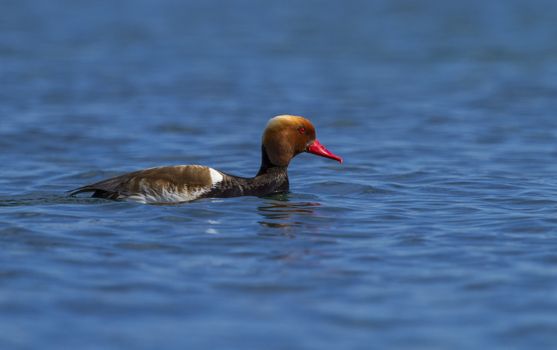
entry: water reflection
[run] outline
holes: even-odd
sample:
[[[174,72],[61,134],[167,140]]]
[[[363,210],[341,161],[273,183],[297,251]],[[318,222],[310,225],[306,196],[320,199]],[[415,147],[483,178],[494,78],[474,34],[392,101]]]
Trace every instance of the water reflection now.
[[[293,228],[307,224],[310,217],[316,217],[315,208],[320,206],[321,204],[317,202],[299,201],[292,201],[288,194],[281,194],[268,197],[264,204],[258,207],[258,213],[262,216],[262,220],[258,222],[262,227],[266,228],[281,229],[283,234],[294,235]],[[265,234],[266,230],[260,233]]]

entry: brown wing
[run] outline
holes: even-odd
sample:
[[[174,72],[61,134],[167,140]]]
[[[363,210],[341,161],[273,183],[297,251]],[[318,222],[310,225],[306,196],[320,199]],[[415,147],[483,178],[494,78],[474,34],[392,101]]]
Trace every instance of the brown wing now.
[[[213,184],[211,177],[210,168],[204,166],[194,165],[182,165],[178,166],[169,166],[146,169],[122,175],[78,188],[69,192],[71,196],[84,192],[94,192],[92,197],[103,198],[116,199],[139,195],[161,196],[167,194],[176,194],[180,193],[187,197],[188,193],[200,192],[204,189],[210,189]]]

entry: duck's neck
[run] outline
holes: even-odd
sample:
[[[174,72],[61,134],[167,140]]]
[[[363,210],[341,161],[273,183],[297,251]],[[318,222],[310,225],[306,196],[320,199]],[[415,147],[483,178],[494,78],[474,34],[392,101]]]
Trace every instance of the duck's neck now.
[[[254,178],[246,179],[251,192],[258,193],[266,193],[283,192],[289,190],[289,184],[287,172],[287,167],[274,165],[270,160],[264,146],[262,146],[262,156],[260,169]]]
[[[208,192],[203,195],[203,197],[232,197],[249,195],[256,196],[261,196],[281,192],[285,192],[289,190],[289,183],[287,173],[287,167],[277,166],[271,163],[264,147],[262,147],[262,160],[260,169],[256,176],[251,178],[240,177],[227,174],[224,174],[224,179],[220,182]]]
[[[261,158],[261,165],[259,170],[256,175],[256,179],[257,177],[269,174],[280,174],[284,173],[287,178],[287,167],[274,165],[270,160],[266,150],[265,146],[262,145]]]

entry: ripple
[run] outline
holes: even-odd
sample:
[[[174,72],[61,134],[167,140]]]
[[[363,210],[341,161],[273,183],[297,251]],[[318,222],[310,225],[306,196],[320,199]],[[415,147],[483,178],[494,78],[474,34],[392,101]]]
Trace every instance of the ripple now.
[[[557,195],[555,67],[554,37],[557,3],[509,0],[502,6],[479,1],[455,2],[329,1],[324,7],[311,2],[198,2],[123,0],[113,12],[100,2],[4,2],[1,14],[0,55],[3,88],[0,92],[0,244],[0,328],[0,348],[50,348],[56,347],[126,348],[357,349],[470,348],[556,348],[554,309],[557,305]],[[320,141],[345,158],[343,165],[307,154],[298,155],[289,168],[292,192],[268,196],[201,200],[180,205],[145,205],[88,198],[68,198],[67,189],[139,168],[167,164],[200,163],[249,177],[259,164],[261,130],[271,115],[285,113],[308,114],[316,125]]]
[[[326,194],[343,195],[354,194],[358,194],[379,193],[384,194],[389,191],[385,189],[381,190],[376,190],[372,185],[366,185],[350,182],[322,181],[324,182],[320,182],[314,183],[303,189],[315,193]]]

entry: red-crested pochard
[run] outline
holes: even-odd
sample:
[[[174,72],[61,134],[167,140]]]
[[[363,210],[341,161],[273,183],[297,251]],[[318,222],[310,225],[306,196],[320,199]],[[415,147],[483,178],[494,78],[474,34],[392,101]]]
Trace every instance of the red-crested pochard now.
[[[264,131],[262,139],[262,159],[260,168],[256,176],[252,178],[246,178],[233,176],[206,166],[196,165],[188,165],[166,166],[146,169],[128,173],[69,191],[71,196],[84,192],[93,192],[92,197],[99,198],[132,200],[144,203],[176,203],[190,201],[201,198],[216,198],[242,196],[261,196],[269,194],[288,191],[289,187],[287,168],[291,159],[300,153],[306,152],[336,160],[342,163],[342,158],[328,151],[316,138],[315,128],[310,121],[300,116],[282,115],[270,119]]]

